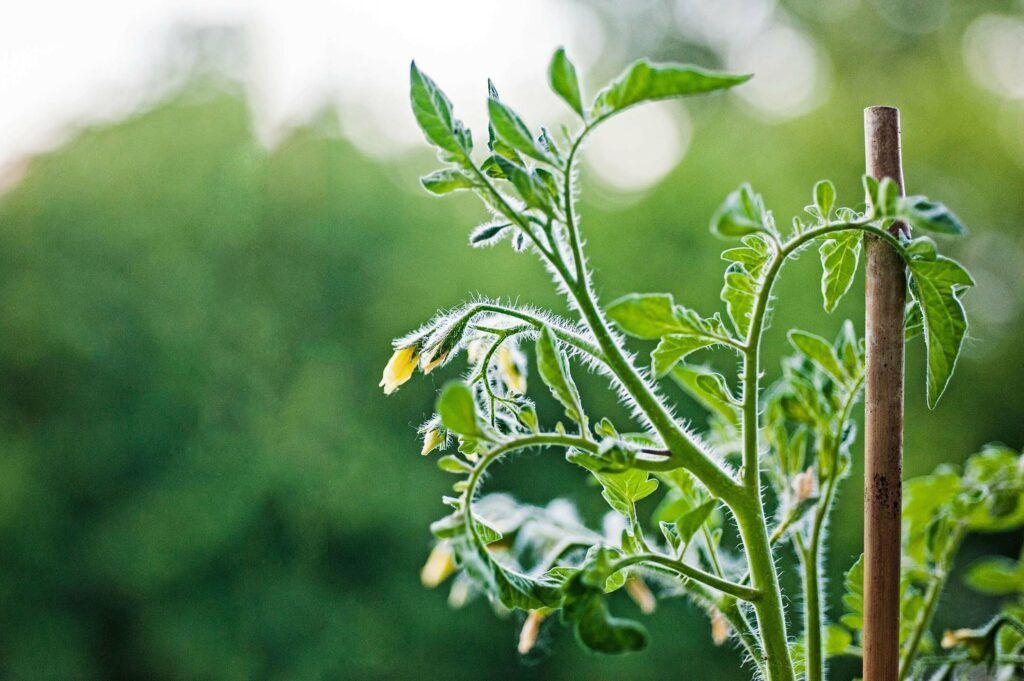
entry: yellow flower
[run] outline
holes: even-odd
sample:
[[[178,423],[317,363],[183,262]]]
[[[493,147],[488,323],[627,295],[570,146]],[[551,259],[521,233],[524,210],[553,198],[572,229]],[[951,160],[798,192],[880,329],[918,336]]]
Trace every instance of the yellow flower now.
[[[438,447],[443,443],[444,438],[440,432],[435,428],[427,431],[424,435],[423,448],[422,446],[421,455],[425,456]]]
[[[518,645],[518,651],[520,655],[525,655],[532,650],[538,637],[540,626],[545,617],[544,613],[539,610],[531,610],[528,614],[520,634]]]
[[[497,351],[496,356],[499,372],[502,380],[510,391],[520,394],[524,394],[526,390],[525,379],[516,360],[515,352],[505,346],[501,346]]]
[[[384,388],[385,394],[389,395],[410,379],[417,365],[418,357],[415,345],[409,347],[397,349],[392,356],[385,368],[379,386]]]
[[[450,545],[443,540],[435,545],[422,568],[420,573],[421,583],[428,588],[435,588],[455,571],[456,566]]]

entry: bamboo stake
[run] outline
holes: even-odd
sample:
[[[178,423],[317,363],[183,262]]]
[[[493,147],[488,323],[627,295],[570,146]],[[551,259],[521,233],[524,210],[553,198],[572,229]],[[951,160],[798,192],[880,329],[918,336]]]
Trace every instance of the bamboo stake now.
[[[864,483],[865,545],[864,613],[864,681],[897,681],[899,666],[899,631],[903,422],[904,368],[904,322],[906,291],[905,264],[891,246],[879,238],[868,236],[866,240],[866,292],[865,475]],[[867,173],[879,180],[889,176],[898,184],[901,196],[904,192],[900,145],[899,110],[893,107],[875,106],[864,111],[866,164]],[[894,234],[901,229],[909,231],[909,227],[898,223],[891,228]]]

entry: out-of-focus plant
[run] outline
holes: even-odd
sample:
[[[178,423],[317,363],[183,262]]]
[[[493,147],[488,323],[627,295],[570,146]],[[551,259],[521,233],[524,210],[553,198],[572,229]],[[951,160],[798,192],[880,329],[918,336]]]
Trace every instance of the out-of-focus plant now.
[[[542,621],[556,611],[586,648],[607,654],[640,650],[648,639],[642,625],[610,615],[605,595],[622,587],[649,613],[658,598],[684,594],[708,611],[715,641],[736,640],[755,675],[773,680],[824,678],[827,655],[858,653],[860,563],[849,572],[845,626],[829,625],[821,590],[827,525],[839,483],[849,472],[854,428],[851,416],[864,380],[864,344],[847,321],[834,342],[796,329],[788,333],[795,354],[784,362],[782,379],[762,391],[761,343],[774,303],[772,288],[786,262],[814,243],[821,254],[824,308],[831,312],[852,284],[864,237],[884,240],[904,258],[909,275],[908,335],[923,334],[927,353],[927,400],[933,407],[949,383],[968,325],[959,297],[974,281],[959,263],[940,254],[933,239],[889,231],[896,220],[928,233],[961,234],[961,222],[943,205],[919,196],[900,198],[895,183],[864,178],[866,204],[839,208],[831,182],[816,183],[806,219],[796,218],[786,233],[748,184],[730,194],[711,222],[713,233],[738,243],[725,250],[724,314],[703,315],[662,294],[631,294],[601,307],[584,253],[577,203],[576,162],[588,134],[609,118],[641,103],[733,88],[750,76],[710,72],[693,66],[636,62],[586,104],[573,63],[558,49],[549,66],[550,85],[581,119],[577,130],[530,129],[489,83],[488,150],[477,161],[470,132],[455,116],[447,96],[413,63],[410,94],[415,117],[444,166],[421,180],[437,196],[466,190],[479,196],[492,217],[471,232],[470,243],[478,248],[509,240],[516,251],[531,251],[543,261],[578,322],[529,306],[480,299],[442,313],[399,340],[380,384],[390,395],[419,369],[428,374],[466,352],[469,368],[462,378],[443,385],[434,415],[421,427],[423,454],[452,449],[437,464],[460,478],[444,501],[453,510],[430,527],[438,541],[421,575],[429,587],[457,571],[450,598],[456,606],[481,593],[500,609],[526,611],[519,649],[530,651]],[[1003,478],[983,473],[986,453],[971,461],[965,474],[941,473],[913,484],[908,500],[905,675],[928,644],[927,629],[953,553],[963,534],[998,516],[991,491]],[[507,495],[480,495],[488,466],[518,451],[541,448],[559,451],[596,480],[610,509],[601,532],[587,528],[563,499],[544,507],[521,505]],[[629,428],[589,413],[571,374],[574,362],[605,377],[635,419]],[[803,634],[794,638],[788,629],[776,558],[785,545],[795,549],[803,574]],[[534,345],[537,374],[564,410],[566,421],[544,428],[526,391],[527,361],[521,347]],[[655,381],[669,379],[709,410],[707,432],[679,420]],[[707,349],[736,354],[741,364],[736,382],[688,359]],[[621,334],[656,342],[649,368],[639,364]],[[929,508],[915,490],[947,476],[956,489],[945,498],[924,492]],[[636,506],[661,488],[665,491],[649,525]]]

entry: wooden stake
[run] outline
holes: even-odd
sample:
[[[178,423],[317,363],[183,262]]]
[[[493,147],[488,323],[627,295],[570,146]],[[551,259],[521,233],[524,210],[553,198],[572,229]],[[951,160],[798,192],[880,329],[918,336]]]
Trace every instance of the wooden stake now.
[[[897,681],[899,667],[899,628],[904,371],[904,322],[906,291],[906,276],[904,263],[894,249],[880,238],[867,236],[866,241],[866,318],[865,446],[864,515],[865,519],[864,628],[864,681]],[[904,192],[901,161],[899,111],[894,107],[875,106],[864,111],[866,163],[867,173],[879,180],[889,176],[898,184],[901,196]],[[893,233],[909,227],[897,223],[892,227]]]

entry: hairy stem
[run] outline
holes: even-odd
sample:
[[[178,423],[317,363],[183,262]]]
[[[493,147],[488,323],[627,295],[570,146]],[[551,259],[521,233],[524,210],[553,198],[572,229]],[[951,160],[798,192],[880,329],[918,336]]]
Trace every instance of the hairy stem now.
[[[665,555],[654,553],[639,553],[622,558],[613,565],[614,572],[639,563],[651,563],[665,567],[688,579],[696,581],[721,592],[749,602],[757,602],[762,596],[757,589],[742,585],[722,579],[700,569]]]
[[[936,565],[925,593],[923,606],[914,623],[913,628],[907,640],[900,662],[898,681],[903,681],[908,677],[922,639],[929,627],[941,594],[949,575],[953,560],[965,535],[965,527],[963,523],[959,523],[953,529],[944,553]]]

